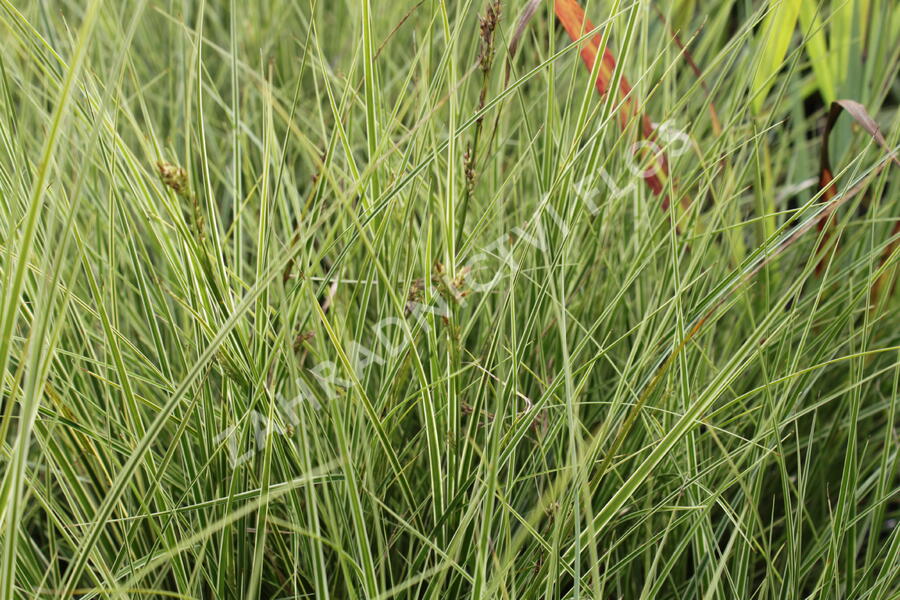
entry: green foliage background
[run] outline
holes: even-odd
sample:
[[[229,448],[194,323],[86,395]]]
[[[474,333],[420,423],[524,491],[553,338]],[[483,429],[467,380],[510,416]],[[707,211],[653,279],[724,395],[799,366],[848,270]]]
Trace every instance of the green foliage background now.
[[[683,152],[668,151],[672,210],[632,173],[637,124],[620,129],[615,95],[601,98],[548,2],[539,3],[512,56],[506,51],[527,1],[505,0],[489,45],[479,24],[487,5],[474,1],[0,0],[0,561],[0,597],[156,598],[897,598],[900,590],[898,389],[900,385],[900,299],[892,290],[899,255],[900,170],[851,118],[841,116],[829,142],[839,208],[832,213],[817,186],[824,120],[831,100],[862,102],[895,153],[900,139],[900,8],[894,0],[669,2],[594,0],[585,4],[645,115],[689,137]],[[703,74],[698,80],[672,36],[675,31]],[[496,52],[486,73],[481,67],[486,46]],[[448,312],[416,311],[410,299]]]

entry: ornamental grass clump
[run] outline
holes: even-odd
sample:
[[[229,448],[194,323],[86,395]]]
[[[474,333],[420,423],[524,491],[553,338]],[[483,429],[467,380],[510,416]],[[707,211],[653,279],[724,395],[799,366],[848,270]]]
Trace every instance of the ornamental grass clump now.
[[[900,599],[900,295],[896,291],[900,256],[900,7],[895,1],[645,0],[444,0],[354,1],[0,0],[0,599],[199,599],[831,600]]]

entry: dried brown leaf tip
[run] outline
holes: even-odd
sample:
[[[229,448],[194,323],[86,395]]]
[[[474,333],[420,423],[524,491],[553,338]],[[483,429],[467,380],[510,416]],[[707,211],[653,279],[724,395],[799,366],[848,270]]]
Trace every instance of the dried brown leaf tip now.
[[[190,192],[187,173],[185,169],[181,167],[165,161],[157,161],[156,164],[159,175],[163,183],[178,195],[187,198],[190,196]]]

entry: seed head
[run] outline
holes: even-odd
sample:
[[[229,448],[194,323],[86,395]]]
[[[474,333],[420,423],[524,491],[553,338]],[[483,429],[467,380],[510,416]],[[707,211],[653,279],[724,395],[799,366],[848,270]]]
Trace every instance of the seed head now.
[[[494,53],[494,36],[495,30],[499,22],[501,11],[501,4],[500,0],[492,0],[488,5],[485,15],[480,20],[481,51],[479,61],[482,71],[487,72],[490,68],[493,61]]]
[[[466,191],[471,194],[473,192],[475,185],[476,173],[474,153],[470,143],[465,152],[463,158],[463,167],[466,184]]]
[[[156,165],[158,170],[159,175],[163,183],[174,191],[178,195],[184,197],[189,197],[189,192],[188,177],[185,169],[171,163],[163,161],[157,161]]]

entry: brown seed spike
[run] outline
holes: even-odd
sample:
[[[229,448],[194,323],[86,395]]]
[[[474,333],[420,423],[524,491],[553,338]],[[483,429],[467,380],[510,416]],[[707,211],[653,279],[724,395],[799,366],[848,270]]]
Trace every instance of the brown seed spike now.
[[[157,161],[156,165],[162,182],[179,196],[186,197],[189,195],[188,177],[185,169],[171,163],[163,161]]]

